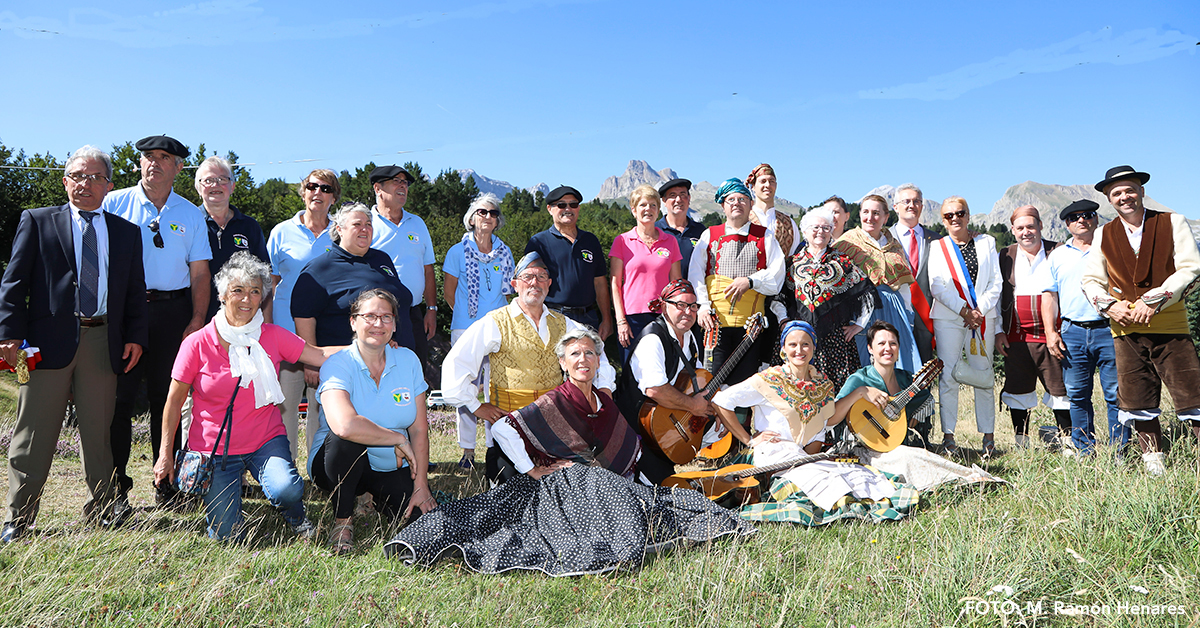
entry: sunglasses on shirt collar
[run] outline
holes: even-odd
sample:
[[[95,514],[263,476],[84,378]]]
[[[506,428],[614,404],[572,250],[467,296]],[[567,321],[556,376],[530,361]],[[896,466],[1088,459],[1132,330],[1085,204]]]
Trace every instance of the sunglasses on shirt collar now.
[[[164,248],[165,244],[162,236],[160,232],[159,222],[159,218],[157,215],[148,227],[154,234],[153,243],[156,248]]]

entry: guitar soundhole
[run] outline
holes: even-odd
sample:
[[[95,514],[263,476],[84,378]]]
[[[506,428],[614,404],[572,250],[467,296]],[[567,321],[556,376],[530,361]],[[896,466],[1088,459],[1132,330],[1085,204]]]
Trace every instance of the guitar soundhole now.
[[[689,421],[689,428],[692,433],[699,433],[704,429],[705,417],[692,416]]]

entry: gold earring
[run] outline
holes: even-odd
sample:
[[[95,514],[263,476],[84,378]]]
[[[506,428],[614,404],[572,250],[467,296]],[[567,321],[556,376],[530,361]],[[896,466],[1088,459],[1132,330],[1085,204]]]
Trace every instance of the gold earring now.
[[[785,351],[781,349],[779,353],[779,354],[781,358],[786,360],[787,358],[786,353]]]

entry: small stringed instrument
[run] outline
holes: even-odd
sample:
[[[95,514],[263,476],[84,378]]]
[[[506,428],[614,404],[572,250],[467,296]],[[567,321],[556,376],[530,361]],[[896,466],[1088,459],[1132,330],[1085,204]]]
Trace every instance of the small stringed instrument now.
[[[710,423],[709,417],[698,417],[685,410],[667,408],[647,399],[643,403],[639,412],[640,424],[658,449],[675,464],[685,464],[694,460],[701,448],[702,438]],[[749,318],[745,325],[746,334],[735,350],[725,362],[717,374],[709,379],[710,373],[703,369],[696,369],[694,381],[686,372],[680,374],[674,385],[682,394],[693,396],[699,386],[704,399],[710,400],[765,327],[766,321],[764,314],[758,313]]]
[[[901,445],[908,431],[908,422],[905,410],[905,406],[920,390],[929,386],[936,381],[943,369],[943,361],[935,358],[924,365],[913,378],[912,384],[890,398],[882,409],[864,398],[855,402],[847,416],[847,422],[850,430],[856,434],[865,446],[879,453],[886,453]]]
[[[836,460],[840,462],[858,463],[860,459],[839,448],[828,451],[794,458],[770,465],[756,466],[748,464],[729,465],[716,470],[685,472],[673,475],[664,480],[663,486],[668,487],[690,488],[699,491],[714,501],[721,499],[732,491],[743,491],[752,495],[759,485],[756,475],[769,474],[814,462],[825,460]],[[749,503],[757,500],[757,496],[752,497],[744,500],[739,503]]]

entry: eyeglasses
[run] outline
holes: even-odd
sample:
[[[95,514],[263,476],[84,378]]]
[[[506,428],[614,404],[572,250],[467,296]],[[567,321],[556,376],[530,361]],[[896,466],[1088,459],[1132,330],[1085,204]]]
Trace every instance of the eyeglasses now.
[[[100,174],[67,173],[65,176],[77,184],[86,183],[94,183],[102,181],[109,182],[109,178]]]
[[[581,202],[558,202],[553,205],[561,210],[565,209],[569,207],[573,209],[579,209]]]
[[[729,196],[721,202],[724,204],[750,204],[750,199],[742,194],[737,196]]]
[[[157,215],[152,222],[148,226],[151,231],[154,235],[153,239],[153,243],[156,248],[164,248],[165,244],[159,228],[159,218]]]
[[[833,227],[829,225],[811,225],[808,230],[814,232],[828,233],[832,232]]]
[[[391,325],[395,320],[395,316],[388,314],[379,315],[377,314],[370,313],[366,314],[355,314],[354,316],[358,317],[371,325],[374,325],[378,323],[385,325]]]
[[[912,199],[908,199],[897,201],[897,204],[905,206],[918,205],[923,205],[922,199],[918,198],[914,198]]]
[[[516,278],[528,284],[541,283],[550,282],[550,277],[548,273],[524,273]]]
[[[232,180],[230,177],[222,176],[216,177],[208,177],[200,180],[200,182],[203,186],[208,187],[229,184]]]
[[[943,220],[957,219],[961,219],[967,216],[967,210],[963,209],[954,212],[950,212],[943,214]]]
[[[1097,218],[1097,212],[1093,210],[1090,211],[1076,212],[1067,216],[1066,221],[1069,224],[1081,220],[1091,220]]]
[[[674,306],[682,310],[693,312],[697,312],[701,306],[699,303],[690,303],[675,301],[664,300],[664,302]]]
[[[497,209],[489,210],[481,208],[476,210],[476,215],[483,217],[490,216],[498,218],[501,214],[501,210]]]
[[[307,182],[304,187],[307,191],[315,191],[319,189],[322,192],[328,194],[333,194],[334,189],[331,185],[325,184],[320,184],[313,182]]]

